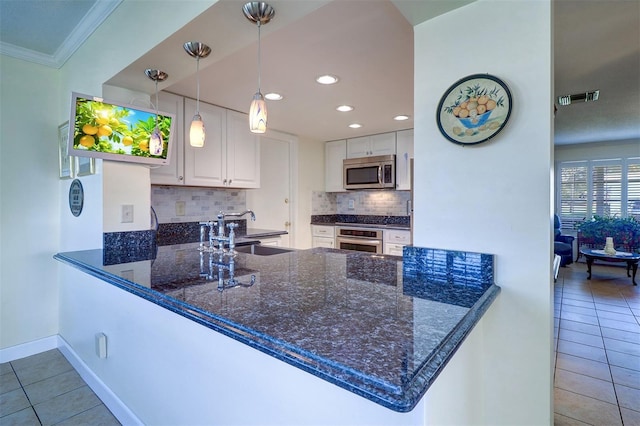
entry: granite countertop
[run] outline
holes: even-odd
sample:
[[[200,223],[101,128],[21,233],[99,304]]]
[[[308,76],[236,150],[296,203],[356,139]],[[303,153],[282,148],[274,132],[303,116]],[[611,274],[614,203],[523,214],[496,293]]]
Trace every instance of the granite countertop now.
[[[334,214],[328,215],[311,215],[311,225],[362,227],[387,229],[410,230],[410,216],[390,216],[368,215],[356,215]]]
[[[199,251],[197,243],[155,247],[147,256],[128,258],[125,253],[109,253],[100,249],[56,254],[56,259],[197,322],[388,408],[401,412],[410,411],[420,399],[469,332],[498,294],[499,288],[493,282],[493,255],[407,247],[403,258],[321,248],[298,250],[267,256],[240,253],[230,262],[229,257]],[[145,257],[150,271],[147,283],[131,277],[127,262],[144,262]],[[230,268],[234,273],[230,282]]]

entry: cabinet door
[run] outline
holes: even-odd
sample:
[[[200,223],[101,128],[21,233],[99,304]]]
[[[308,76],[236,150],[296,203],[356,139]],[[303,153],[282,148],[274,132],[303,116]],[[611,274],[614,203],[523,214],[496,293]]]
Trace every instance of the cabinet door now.
[[[387,133],[361,137],[348,139],[347,142],[347,158],[354,158],[385,155],[392,155],[396,153],[396,135],[394,131],[390,133]]]
[[[227,178],[226,186],[237,188],[260,188],[260,138],[249,131],[249,116],[235,111],[227,110]]]
[[[334,240],[333,238],[323,237],[312,237],[312,247],[314,248],[318,247],[329,248],[334,248]]]
[[[398,256],[403,256],[403,245],[399,244],[385,243],[384,248],[384,254]]]
[[[370,136],[370,152],[369,150],[371,156],[390,155],[396,154],[396,133],[394,132],[389,133],[374,135]]]
[[[363,136],[365,137],[351,138],[347,140],[347,158],[356,158],[365,157],[371,155],[370,152],[371,145],[369,136]]]
[[[160,91],[158,99],[158,110],[175,114],[176,118],[173,131],[173,139],[171,142],[173,145],[170,155],[170,163],[164,166],[154,167],[150,168],[150,178],[152,184],[170,185],[180,185],[184,184],[184,98],[180,96]]]
[[[192,147],[189,143],[189,132],[190,124],[196,110],[196,101],[191,99],[185,99],[185,167],[185,185],[218,187],[224,186],[227,172],[226,167],[226,118],[226,110],[216,106],[200,102],[200,114],[204,123],[206,135],[204,147],[200,148]]]
[[[397,143],[396,166],[396,189],[401,190],[411,190],[410,160],[413,158],[413,129],[397,131]]]
[[[327,142],[325,145],[325,192],[345,192],[343,181],[343,161],[346,156],[346,140],[341,140],[337,141]]]

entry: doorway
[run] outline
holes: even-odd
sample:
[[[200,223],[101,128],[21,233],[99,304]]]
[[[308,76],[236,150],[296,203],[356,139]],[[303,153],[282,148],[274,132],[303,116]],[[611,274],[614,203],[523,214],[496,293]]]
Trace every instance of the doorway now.
[[[289,234],[281,236],[280,246],[291,247],[294,243],[295,226],[292,220],[295,215],[294,183],[292,177],[295,176],[294,168],[297,139],[292,135],[270,130],[267,135],[260,138],[261,172],[261,188],[253,190],[247,190],[246,197],[247,208],[254,210],[256,214],[256,221],[249,225],[255,228],[273,230],[286,230]]]

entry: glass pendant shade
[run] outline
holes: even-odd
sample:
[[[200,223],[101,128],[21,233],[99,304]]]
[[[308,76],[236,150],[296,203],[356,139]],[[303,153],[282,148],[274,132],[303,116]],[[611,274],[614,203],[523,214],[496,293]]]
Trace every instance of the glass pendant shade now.
[[[205,127],[201,117],[198,113],[193,118],[190,129],[190,145],[193,147],[203,147],[205,140]]]
[[[150,155],[157,156],[161,155],[163,152],[163,141],[161,133],[157,127],[156,127],[152,133],[149,143],[149,149]]]
[[[260,134],[265,133],[267,126],[267,112],[266,103],[263,96],[259,91],[254,96],[250,106],[249,118],[250,120],[250,131],[253,133],[258,133]]]

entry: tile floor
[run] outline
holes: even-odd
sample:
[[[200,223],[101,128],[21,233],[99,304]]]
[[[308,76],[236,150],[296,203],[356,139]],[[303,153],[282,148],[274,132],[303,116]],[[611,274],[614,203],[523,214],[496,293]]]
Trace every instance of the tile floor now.
[[[555,425],[595,425],[599,426],[628,425],[640,425],[640,286],[633,286],[624,267],[599,265],[593,265],[591,281],[586,280],[586,264],[575,263],[561,269],[555,287],[555,349],[554,401]]]
[[[59,350],[56,349],[6,363],[0,364],[0,426],[18,425],[120,425],[117,420],[87,385]]]

